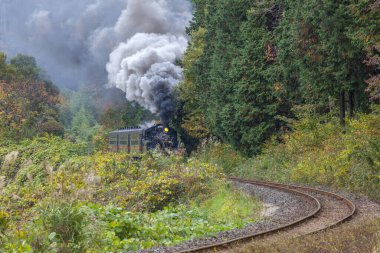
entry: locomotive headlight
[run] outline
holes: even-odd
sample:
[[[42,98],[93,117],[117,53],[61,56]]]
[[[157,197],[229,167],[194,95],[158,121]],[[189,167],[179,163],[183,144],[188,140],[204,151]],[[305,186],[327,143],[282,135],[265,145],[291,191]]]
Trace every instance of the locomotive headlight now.
[[[164,128],[164,130],[167,134],[169,132],[169,128],[165,127],[167,128]]]

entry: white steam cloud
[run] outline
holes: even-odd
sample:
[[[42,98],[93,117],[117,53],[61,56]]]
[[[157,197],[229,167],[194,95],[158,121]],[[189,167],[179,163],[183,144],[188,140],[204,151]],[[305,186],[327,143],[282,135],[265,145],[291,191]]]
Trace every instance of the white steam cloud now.
[[[107,66],[109,84],[125,91],[127,95],[128,100],[137,102],[154,113],[159,113],[161,120],[166,125],[174,112],[174,102],[172,96],[172,90],[182,78],[182,69],[174,64],[181,59],[187,47],[187,40],[185,36],[185,28],[191,17],[190,6],[186,6],[187,1],[182,0],[176,1],[149,1],[130,0],[126,10],[119,21],[122,20],[123,30],[132,31],[140,24],[139,33],[135,34],[129,39],[125,43],[121,43],[110,55],[110,60]]]
[[[187,46],[187,41],[184,37],[167,34],[148,34],[138,33],[126,43],[120,44],[112,53],[110,57],[110,61],[107,65],[107,70],[109,74],[109,80],[111,84],[115,84],[117,88],[124,90],[126,92],[128,100],[137,102],[154,113],[159,113],[162,121],[167,124],[174,110],[173,98],[171,96],[174,86],[179,82],[182,77],[182,69],[174,64],[176,60],[181,59]]]
[[[0,0],[1,13],[0,22],[0,51],[4,51],[11,57],[17,53],[22,53],[35,56],[39,64],[48,72],[55,83],[62,87],[75,87],[81,85],[101,85],[108,84],[119,88],[127,92],[127,99],[137,102],[154,112],[159,113],[164,118],[170,114],[172,104],[171,91],[181,78],[181,69],[174,63],[182,57],[187,45],[185,30],[192,17],[192,7],[189,0],[68,0],[40,0],[36,1],[18,0]]]

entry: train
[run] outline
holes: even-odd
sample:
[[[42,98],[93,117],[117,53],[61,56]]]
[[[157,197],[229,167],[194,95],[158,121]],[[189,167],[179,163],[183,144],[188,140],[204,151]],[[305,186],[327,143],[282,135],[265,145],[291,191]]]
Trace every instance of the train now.
[[[178,149],[178,143],[177,132],[171,127],[160,124],[155,125],[150,127],[131,127],[110,132],[109,135],[109,139],[108,150],[115,152],[124,152],[136,156],[140,155],[154,149],[158,148],[167,154],[169,150],[174,151]]]

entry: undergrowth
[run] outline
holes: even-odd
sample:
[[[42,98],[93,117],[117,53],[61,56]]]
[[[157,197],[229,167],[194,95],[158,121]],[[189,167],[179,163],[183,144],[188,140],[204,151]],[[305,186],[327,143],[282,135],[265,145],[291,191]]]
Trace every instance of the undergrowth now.
[[[216,223],[225,223],[238,224],[242,226],[248,222],[252,222],[253,220],[252,213],[253,211],[257,212],[260,208],[257,202],[252,202],[252,197],[245,194],[239,190],[233,188],[230,184],[222,183],[215,183],[212,185],[212,189],[214,192],[213,197],[205,200],[202,200],[199,204],[204,211],[207,215],[208,219]]]
[[[144,249],[160,245],[173,245],[193,238],[213,235],[217,232],[242,227],[258,218],[255,213],[260,207],[257,201],[241,192],[232,190],[222,173],[215,164],[194,158],[185,160],[177,156],[165,156],[155,152],[144,155],[140,161],[125,154],[99,152],[91,155],[87,155],[86,144],[75,143],[55,137],[46,136],[17,144],[13,143],[1,144],[0,150],[0,252],[124,252],[130,250]]]
[[[380,200],[380,106],[373,106],[371,114],[359,114],[352,118],[347,120],[346,127],[342,128],[339,123],[338,118],[328,115],[321,116],[313,113],[299,113],[299,120],[291,120],[292,131],[283,135],[279,140],[278,136],[266,144],[261,155],[248,159],[241,156],[231,149],[220,144],[212,148],[208,148],[198,156],[206,161],[211,160],[225,169],[226,174],[248,178],[286,182],[293,182],[314,185],[322,185],[364,194],[376,200]],[[231,161],[225,162],[226,158],[232,157],[233,167]]]

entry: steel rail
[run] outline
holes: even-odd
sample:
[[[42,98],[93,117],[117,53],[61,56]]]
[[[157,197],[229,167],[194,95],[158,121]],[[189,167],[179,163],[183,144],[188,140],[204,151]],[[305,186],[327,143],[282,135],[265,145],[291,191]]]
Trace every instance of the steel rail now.
[[[320,194],[327,195],[342,201],[347,205],[350,210],[350,214],[349,212],[345,217],[330,225],[327,228],[316,230],[308,234],[316,233],[326,229],[332,228],[352,218],[354,214],[355,214],[357,210],[356,206],[353,202],[346,198],[335,193],[319,189],[303,186],[294,185],[290,184],[285,184],[270,182],[265,182],[268,184],[283,187],[295,189],[301,189],[303,190],[315,192]],[[249,180],[241,179],[233,177],[230,177],[229,180],[243,182],[252,182],[259,183],[263,181]]]
[[[285,191],[305,197],[312,201],[317,206],[312,213],[297,220],[273,229],[266,230],[261,232],[252,233],[244,236],[221,242],[204,246],[181,251],[179,253],[201,252],[215,250],[225,248],[234,244],[250,240],[282,231],[283,230],[293,227],[312,218],[317,215],[320,211],[322,207],[320,201],[316,198],[307,193],[302,192],[297,190],[297,189],[309,191],[330,196],[343,201],[348,206],[351,211],[346,216],[335,223],[321,229],[316,230],[307,234],[311,234],[322,231],[326,229],[334,227],[340,224],[349,219],[355,214],[356,210],[356,206],[349,200],[337,194],[313,188],[306,187],[302,186],[290,185],[252,180],[240,179],[242,178],[229,177],[228,179],[232,181],[257,185],[281,190]]]
[[[239,242],[250,240],[257,237],[271,234],[279,231],[296,225],[309,219],[310,219],[320,212],[321,208],[321,204],[318,199],[306,193],[301,192],[296,190],[285,187],[268,184],[264,182],[256,182],[252,184],[258,185],[270,188],[277,189],[301,196],[308,199],[313,202],[316,207],[313,212],[290,223],[283,225],[279,227],[259,232],[253,233],[248,235],[217,243],[195,248],[190,249],[181,251],[178,253],[202,252],[203,251],[221,248]],[[233,181],[242,182],[241,180],[229,178],[229,180]]]

